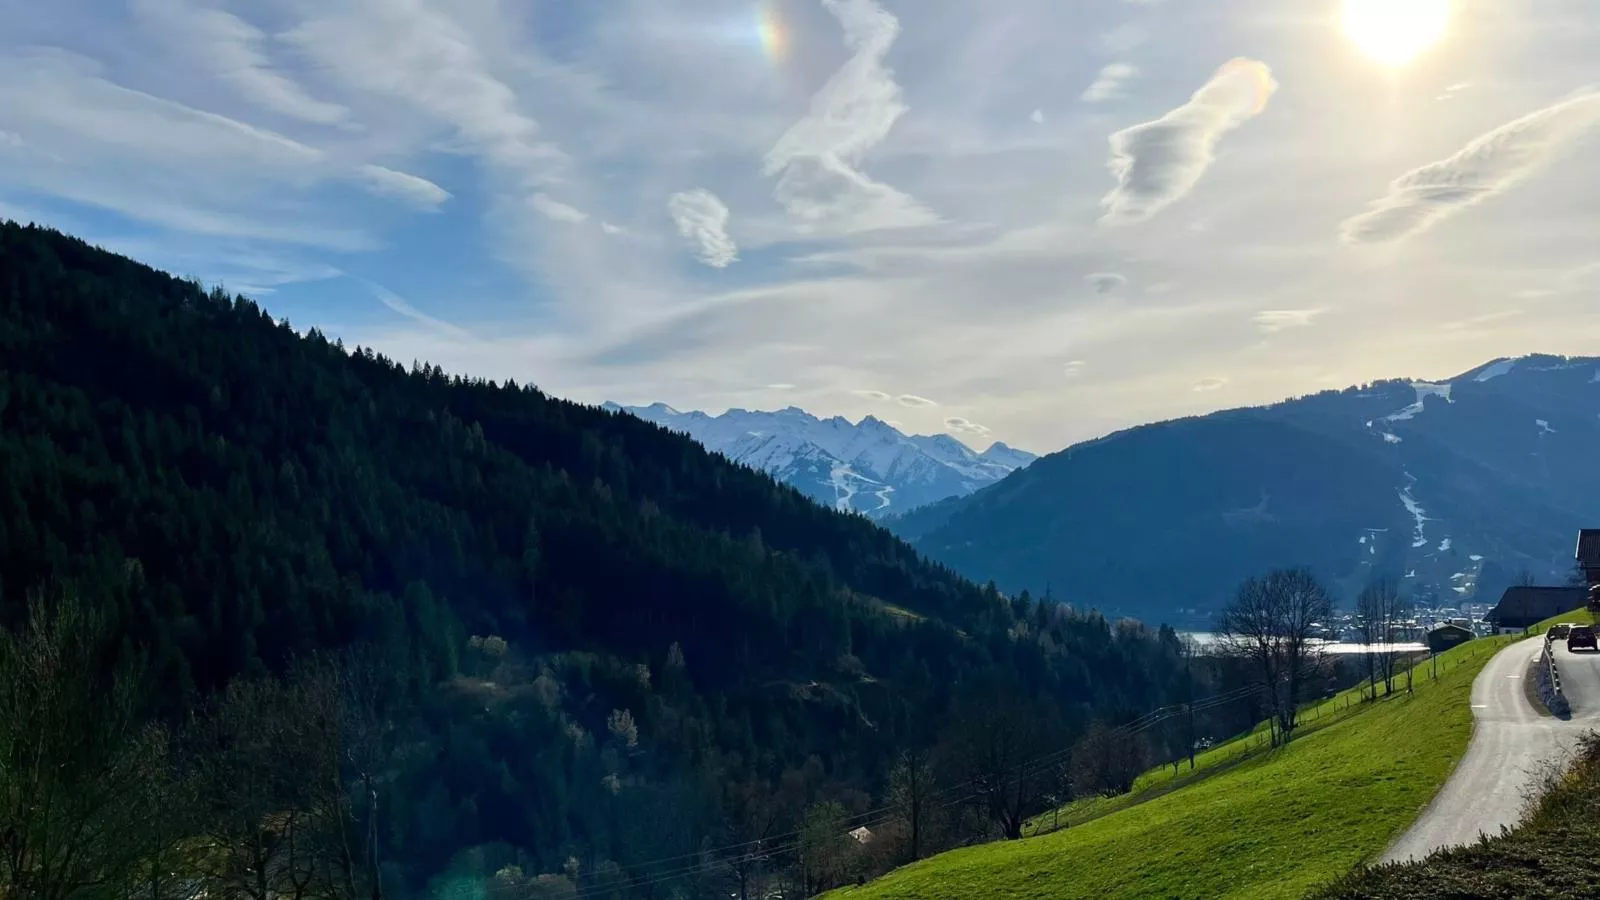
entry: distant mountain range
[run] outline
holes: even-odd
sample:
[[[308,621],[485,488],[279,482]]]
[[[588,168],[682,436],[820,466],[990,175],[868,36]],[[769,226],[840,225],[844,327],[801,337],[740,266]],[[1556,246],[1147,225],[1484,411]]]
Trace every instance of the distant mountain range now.
[[[994,483],[1035,461],[1036,455],[996,442],[979,454],[949,435],[908,435],[871,415],[854,424],[842,417],[822,419],[796,407],[770,412],[733,409],[715,417],[699,411],[681,412],[662,403],[630,408],[607,402],[607,409],[624,411],[690,437],[731,460],[766,472],[828,506],[877,518],[949,498],[963,496]]]
[[[1374,575],[1394,576],[1418,598],[1491,601],[1524,570],[1543,581],[1561,583],[1571,571],[1576,530],[1600,524],[1600,359],[1534,356],[1498,360],[1443,382],[1393,380],[1252,408],[1134,428],[1057,452],[986,489],[884,521],[932,557],[976,579],[994,579],[1003,590],[1050,588],[1060,598],[1153,620],[1205,623],[1245,577],[1284,565],[1309,565],[1347,598]]]

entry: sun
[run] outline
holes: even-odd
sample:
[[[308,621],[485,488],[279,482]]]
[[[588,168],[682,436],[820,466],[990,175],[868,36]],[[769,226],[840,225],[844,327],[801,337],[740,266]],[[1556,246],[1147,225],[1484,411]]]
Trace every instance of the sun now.
[[[1344,0],[1343,28],[1346,34],[1364,53],[1387,66],[1403,66],[1443,39],[1448,26],[1450,9],[1449,0]]]

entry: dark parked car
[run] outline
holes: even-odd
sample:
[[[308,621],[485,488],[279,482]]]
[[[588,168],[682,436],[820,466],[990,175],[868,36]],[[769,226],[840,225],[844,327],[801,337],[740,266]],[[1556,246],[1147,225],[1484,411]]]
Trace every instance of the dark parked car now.
[[[1600,651],[1600,642],[1597,638],[1594,626],[1580,625],[1573,625],[1569,631],[1567,639],[1567,647],[1569,651],[1575,651],[1581,649]]]

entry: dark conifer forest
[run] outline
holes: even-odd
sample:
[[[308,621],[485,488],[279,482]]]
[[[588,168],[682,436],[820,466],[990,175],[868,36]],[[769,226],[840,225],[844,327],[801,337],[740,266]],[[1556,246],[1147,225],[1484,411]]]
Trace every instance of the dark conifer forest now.
[[[172,277],[52,231],[0,222],[0,898],[211,897],[798,897],[972,839],[1015,836],[1023,820],[1072,793],[1067,751],[1095,725],[1097,739],[1155,709],[1239,686],[1192,659],[1175,633],[1072,608],[1068,584],[1054,597],[1006,596],[953,575],[864,518],[841,515],[650,423],[545,395],[532,385],[475,380],[297,331],[250,300]],[[1159,727],[1141,732],[1123,756],[1177,759],[1198,735]],[[1237,703],[1209,711],[1197,727],[1219,738],[1257,713]]]

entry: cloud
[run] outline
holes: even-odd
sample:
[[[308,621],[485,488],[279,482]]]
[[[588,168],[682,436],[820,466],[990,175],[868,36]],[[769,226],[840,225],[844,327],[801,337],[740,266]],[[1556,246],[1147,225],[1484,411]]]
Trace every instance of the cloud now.
[[[609,235],[620,235],[626,233],[626,229],[608,222],[602,221],[600,225],[602,231]]]
[[[849,392],[858,397],[878,401],[887,401],[891,399],[891,395],[881,391],[868,389],[854,389]]]
[[[1029,117],[1032,122],[1036,124],[1043,124],[1046,119],[1044,112],[1040,109],[1034,109]]]
[[[1087,363],[1083,360],[1070,360],[1063,365],[1063,375],[1067,378],[1076,378],[1081,374]]]
[[[1253,320],[1265,333],[1275,333],[1290,328],[1310,326],[1316,318],[1325,311],[1319,308],[1303,309],[1262,310],[1254,315]]]
[[[551,221],[566,223],[580,223],[588,219],[588,215],[572,206],[556,200],[541,192],[533,195],[529,202],[532,208]]]
[[[669,200],[668,208],[679,233],[684,238],[694,243],[698,251],[696,257],[706,265],[715,268],[725,268],[738,260],[738,248],[726,231],[730,215],[729,209],[715,194],[703,189],[696,189],[691,191],[674,193]]]
[[[472,335],[464,329],[421,312],[396,293],[378,284],[362,279],[361,283],[383,304],[396,313],[414,321],[441,335],[461,341],[473,341]]]
[[[1084,282],[1092,288],[1097,295],[1109,295],[1114,293],[1127,285],[1129,279],[1118,273],[1092,273],[1084,277]]]
[[[777,178],[774,196],[808,231],[823,228],[845,234],[934,224],[938,218],[910,196],[868,177],[859,167],[866,154],[884,140],[898,119],[907,111],[900,88],[883,61],[899,34],[899,21],[873,0],[821,0],[844,28],[846,45],[853,55],[812,98],[810,112],[786,131],[764,158],[763,174]]]
[[[1404,174],[1390,184],[1387,195],[1369,205],[1369,210],[1345,221],[1341,228],[1343,240],[1351,245],[1399,241],[1425,231],[1438,222],[1504,192],[1541,170],[1577,137],[1600,122],[1600,93],[1587,93],[1536,111],[1475,139],[1454,155]]]
[[[476,155],[500,182],[493,195],[497,210],[510,213],[515,226],[534,227],[545,221],[574,222],[585,218],[579,210],[549,198],[542,190],[556,181],[569,158],[543,134],[538,122],[521,110],[515,91],[497,76],[470,35],[447,13],[414,0],[349,0],[345,3],[316,5],[313,15],[279,37],[307,57],[320,73],[353,91],[390,99],[423,116],[422,126],[439,124],[453,132],[451,149]],[[514,234],[508,242],[514,262],[526,260],[526,234]]]
[[[969,434],[979,436],[986,436],[991,433],[991,429],[961,417],[949,417],[944,420],[944,425],[949,432],[960,434]]]
[[[1135,66],[1124,63],[1111,63],[1102,68],[1094,81],[1081,95],[1082,100],[1089,103],[1099,103],[1122,95],[1122,88],[1139,72]]]
[[[766,385],[766,390],[779,391],[787,391],[792,390],[797,386],[791,383],[775,383]]]
[[[399,199],[426,210],[436,210],[453,195],[430,181],[417,176],[376,165],[364,165],[359,170],[360,177],[374,193]]]
[[[102,66],[73,53],[49,51],[0,52],[0,119],[26,139],[25,151],[0,168],[0,190],[49,196],[112,211],[134,220],[192,234],[321,246],[346,251],[372,250],[378,243],[369,233],[348,224],[350,215],[342,209],[322,209],[308,216],[304,201],[327,178],[355,178],[358,170],[330,158],[328,152],[269,130],[112,83],[101,76]]]
[[[935,401],[915,395],[903,394],[895,399],[900,404],[904,406],[922,408],[934,407],[938,405]]]
[[[185,0],[135,0],[132,6],[151,31],[178,53],[193,55],[214,76],[233,87],[241,96],[274,113],[311,123],[328,125],[343,123],[350,117],[347,107],[314,98],[295,82],[273,68],[263,49],[267,37],[261,29],[224,10],[203,8]]]
[[[1187,195],[1214,161],[1215,148],[1221,137],[1262,112],[1277,87],[1266,64],[1238,57],[1222,67],[1187,103],[1154,121],[1137,125],[1112,135],[1109,168],[1118,184],[1102,201],[1105,223],[1128,223],[1142,221]]]
[[[1191,391],[1199,393],[1212,392],[1220,389],[1228,384],[1228,379],[1219,377],[1210,377],[1199,380],[1191,385]]]

